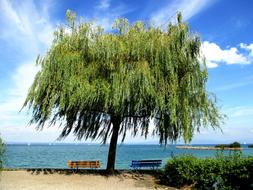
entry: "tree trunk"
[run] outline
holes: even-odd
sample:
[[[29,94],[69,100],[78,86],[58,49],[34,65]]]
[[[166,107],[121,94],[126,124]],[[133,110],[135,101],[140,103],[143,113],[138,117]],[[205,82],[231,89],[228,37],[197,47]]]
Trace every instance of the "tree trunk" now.
[[[113,174],[114,173],[115,165],[116,155],[117,143],[119,130],[121,121],[119,117],[113,117],[111,121],[112,121],[113,126],[113,130],[110,143],[108,156],[106,172],[109,174]]]

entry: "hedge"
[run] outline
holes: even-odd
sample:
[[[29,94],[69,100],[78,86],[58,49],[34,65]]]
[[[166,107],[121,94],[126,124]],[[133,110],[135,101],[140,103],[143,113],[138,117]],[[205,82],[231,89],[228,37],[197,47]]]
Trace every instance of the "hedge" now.
[[[162,183],[179,188],[185,186],[192,185],[194,189],[204,189],[202,190],[215,189],[229,190],[236,189],[253,189],[253,157],[242,157],[240,152],[235,152],[226,157],[223,153],[218,153],[215,158],[207,158],[203,159],[195,157],[191,155],[186,155],[178,157],[173,157],[172,159],[168,160],[165,166],[161,180]]]

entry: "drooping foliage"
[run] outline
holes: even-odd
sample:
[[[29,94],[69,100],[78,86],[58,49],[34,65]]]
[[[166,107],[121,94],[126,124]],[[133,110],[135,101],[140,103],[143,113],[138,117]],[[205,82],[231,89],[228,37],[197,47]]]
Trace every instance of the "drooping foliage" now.
[[[77,21],[74,13],[67,11],[67,26],[58,28],[51,46],[45,56],[37,58],[37,63],[41,68],[37,74],[28,94],[24,106],[29,106],[32,110],[32,123],[37,123],[40,128],[48,121],[52,124],[59,120],[64,126],[60,137],[64,137],[73,132],[79,139],[86,138],[96,139],[100,138],[105,142],[112,132],[112,119],[117,118],[120,122],[119,134],[123,135],[123,141],[128,129],[135,136],[139,130],[143,136],[147,136],[150,122],[154,120],[155,126],[154,134],[160,135],[160,143],[165,143],[169,140],[174,141],[181,137],[187,142],[191,140],[195,130],[199,130],[201,126],[205,127],[209,125],[215,128],[219,127],[221,116],[217,108],[215,96],[207,92],[206,87],[208,75],[204,60],[200,58],[200,48],[201,42],[199,36],[191,33],[188,25],[182,21],[181,14],[178,14],[178,22],[174,24],[169,24],[166,30],[151,25],[147,25],[140,21],[130,24],[127,19],[117,19],[111,32],[105,31],[89,22],[85,22],[81,19]]]

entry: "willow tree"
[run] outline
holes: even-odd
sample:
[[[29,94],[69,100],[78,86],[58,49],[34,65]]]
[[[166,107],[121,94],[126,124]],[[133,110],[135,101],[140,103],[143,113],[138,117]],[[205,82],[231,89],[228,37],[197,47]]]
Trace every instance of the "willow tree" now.
[[[205,127],[209,125],[215,128],[219,127],[221,116],[216,105],[215,97],[206,91],[206,84],[208,75],[204,60],[200,58],[200,37],[191,33],[187,24],[183,22],[179,13],[177,24],[169,24],[166,30],[153,26],[148,26],[139,21],[130,25],[126,19],[117,19],[111,32],[105,32],[102,27],[96,26],[89,22],[85,22],[81,19],[77,21],[74,13],[67,11],[67,25],[56,30],[53,42],[47,53],[42,57],[38,57],[37,63],[42,68],[37,74],[31,87],[24,105],[32,109],[32,116],[31,123],[37,123],[40,128],[44,126],[47,120],[52,125],[59,121],[63,126],[60,139],[72,133],[79,139],[100,139],[105,143],[110,136],[110,142],[107,166],[107,172],[113,172],[115,167],[115,161],[118,136],[122,135],[122,142],[124,141],[127,131],[131,130],[134,137],[138,131],[146,138],[149,131],[149,125],[151,121],[155,123],[155,129],[152,133],[160,136],[160,143],[166,144],[168,140],[174,141],[182,137],[187,143],[191,140],[195,130],[199,130],[201,126]]]

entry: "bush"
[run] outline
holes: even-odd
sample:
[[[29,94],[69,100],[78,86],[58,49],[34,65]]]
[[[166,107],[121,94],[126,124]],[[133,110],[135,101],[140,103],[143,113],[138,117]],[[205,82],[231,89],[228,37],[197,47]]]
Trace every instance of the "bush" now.
[[[224,156],[223,153],[217,154],[216,158],[207,158],[205,159],[197,158],[191,155],[186,155],[179,157],[175,157],[169,160],[165,166],[163,173],[162,183],[179,188],[188,185],[192,185],[196,189],[225,189],[253,189],[253,157],[242,158],[240,153],[236,152],[228,156]]]
[[[1,137],[0,139],[0,170],[2,168],[3,164],[3,143]]]

